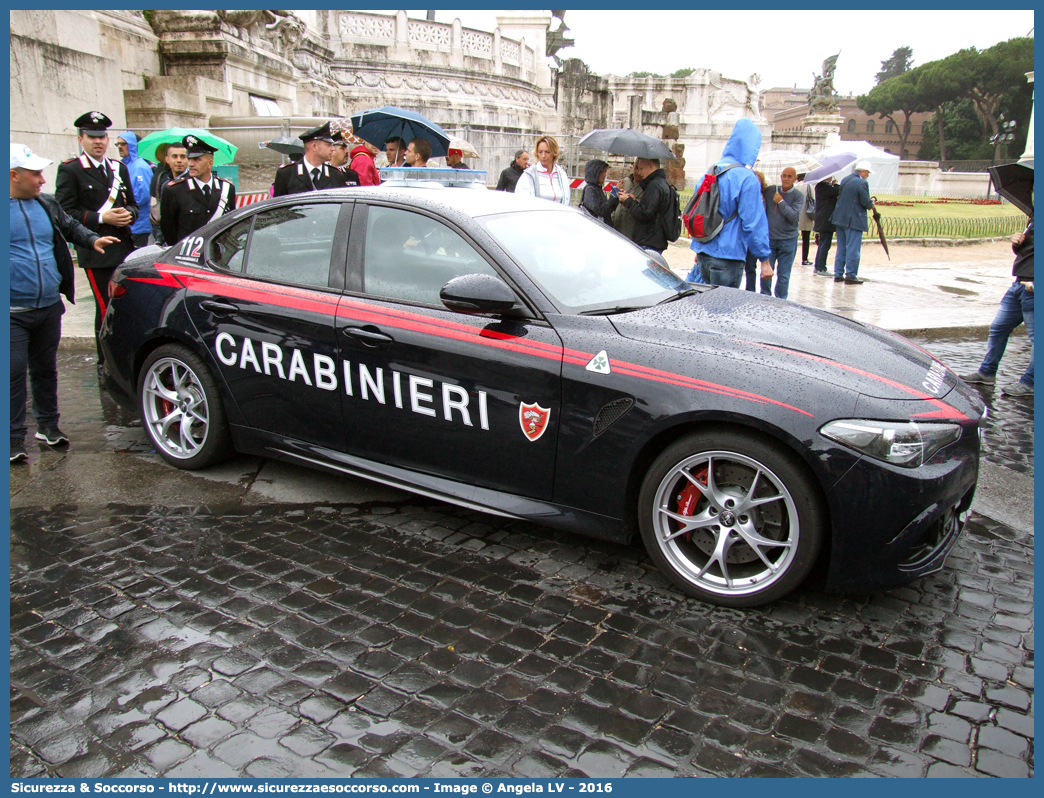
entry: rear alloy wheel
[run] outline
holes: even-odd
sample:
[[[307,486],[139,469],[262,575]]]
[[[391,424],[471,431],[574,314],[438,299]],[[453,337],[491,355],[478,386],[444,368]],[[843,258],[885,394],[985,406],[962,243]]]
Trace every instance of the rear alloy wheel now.
[[[157,349],[148,357],[140,373],[138,383],[139,403],[144,426],[155,448],[162,457],[176,467],[188,470],[204,468],[226,459],[231,450],[229,434],[218,389],[208,368],[196,354],[180,344],[168,344]]]
[[[754,606],[776,600],[795,588],[806,577],[815,562],[823,537],[824,515],[814,483],[794,458],[763,439],[741,432],[728,431],[720,433],[699,433],[677,440],[656,459],[647,474],[639,496],[639,521],[645,546],[660,569],[688,594],[715,604],[734,607]]]

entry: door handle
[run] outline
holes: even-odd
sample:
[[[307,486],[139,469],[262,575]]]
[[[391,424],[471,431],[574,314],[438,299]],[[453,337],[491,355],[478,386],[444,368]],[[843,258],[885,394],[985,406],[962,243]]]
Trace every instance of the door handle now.
[[[342,328],[343,334],[357,339],[365,345],[370,346],[376,346],[383,343],[390,343],[394,341],[392,337],[382,332],[376,327],[372,325],[368,325],[364,327],[347,326]]]
[[[205,310],[216,313],[222,314],[238,312],[239,308],[235,305],[230,303],[207,299],[200,302],[200,307]]]

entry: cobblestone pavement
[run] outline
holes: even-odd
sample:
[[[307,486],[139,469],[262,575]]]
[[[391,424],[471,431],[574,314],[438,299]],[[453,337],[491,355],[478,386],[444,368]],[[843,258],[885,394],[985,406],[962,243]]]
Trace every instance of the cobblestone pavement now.
[[[661,579],[640,547],[603,543],[412,497],[403,501],[330,506],[64,506],[16,508],[11,517],[11,776],[36,776],[705,776],[1033,776],[1033,538],[976,514],[943,571],[907,587],[871,596],[832,596],[812,584],[771,607],[742,611],[718,608],[686,598]],[[1032,473],[1032,404],[987,395],[993,411],[986,457],[1015,470]],[[140,431],[109,406],[105,423],[76,416],[65,394],[90,387],[92,362],[63,353],[63,411],[78,431],[95,430],[97,452],[140,452]],[[978,365],[982,344],[941,340],[921,343],[959,371]],[[1029,350],[1015,341],[1001,371],[1016,376]]]

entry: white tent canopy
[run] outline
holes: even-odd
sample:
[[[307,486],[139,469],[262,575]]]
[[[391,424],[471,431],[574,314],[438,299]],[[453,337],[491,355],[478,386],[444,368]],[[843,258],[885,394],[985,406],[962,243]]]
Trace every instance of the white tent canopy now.
[[[842,141],[814,155],[817,159],[846,152],[854,153],[858,160],[870,161],[872,171],[868,179],[869,191],[885,194],[897,193],[899,185],[899,167],[900,157],[884,151],[865,141]],[[851,173],[855,163],[839,171],[837,175],[838,180]]]

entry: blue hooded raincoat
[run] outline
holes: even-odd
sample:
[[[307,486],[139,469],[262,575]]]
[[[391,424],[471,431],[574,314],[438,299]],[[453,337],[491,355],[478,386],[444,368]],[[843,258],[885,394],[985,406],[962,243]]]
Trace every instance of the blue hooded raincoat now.
[[[744,262],[748,249],[761,260],[767,259],[770,253],[767,218],[762,197],[760,181],[751,170],[739,168],[730,170],[719,177],[719,211],[724,219],[729,219],[739,207],[739,217],[725,225],[719,234],[706,244],[693,241],[691,248],[698,253],[704,253],[717,258]],[[738,163],[750,166],[757,160],[762,141],[762,133],[750,119],[744,118],[737,122],[724,149],[719,165]]]
[[[128,145],[128,156],[121,161],[127,166],[130,177],[132,190],[139,209],[143,209],[131,227],[131,234],[144,234],[153,232],[148,211],[150,204],[150,188],[153,175],[153,167],[145,160],[138,155],[138,138],[132,131],[126,131],[119,135]]]

